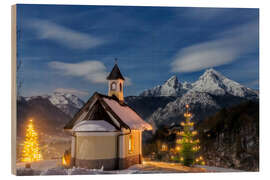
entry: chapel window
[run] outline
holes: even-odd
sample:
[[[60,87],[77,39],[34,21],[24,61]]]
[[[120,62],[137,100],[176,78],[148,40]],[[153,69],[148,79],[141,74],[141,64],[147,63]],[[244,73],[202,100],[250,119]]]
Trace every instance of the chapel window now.
[[[134,139],[133,135],[130,135],[129,138],[128,149],[129,153],[132,153],[134,150]]]
[[[122,83],[120,83],[120,93],[122,90]]]
[[[117,83],[113,82],[111,84],[111,90],[114,90],[115,92],[116,88],[116,84]]]

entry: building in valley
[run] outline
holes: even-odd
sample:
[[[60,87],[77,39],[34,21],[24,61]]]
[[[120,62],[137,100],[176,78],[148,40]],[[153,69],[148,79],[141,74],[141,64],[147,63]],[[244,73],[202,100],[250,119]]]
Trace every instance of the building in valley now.
[[[104,170],[124,169],[134,164],[140,164],[142,161],[142,131],[152,129],[151,125],[147,123],[131,108],[124,102],[123,89],[125,80],[116,63],[111,72],[107,78],[108,82],[108,95],[103,95],[99,93],[95,92],[85,104],[75,115],[71,121],[64,127],[65,130],[70,131],[72,135],[71,152],[71,165],[76,167],[101,169],[103,166]]]

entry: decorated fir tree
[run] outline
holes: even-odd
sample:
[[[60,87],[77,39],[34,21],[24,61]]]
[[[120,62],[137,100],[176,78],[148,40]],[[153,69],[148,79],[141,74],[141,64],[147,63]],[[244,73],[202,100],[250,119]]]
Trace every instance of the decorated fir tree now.
[[[179,154],[179,160],[186,166],[190,166],[194,164],[200,164],[204,165],[205,163],[203,160],[202,156],[196,157],[200,148],[199,143],[199,139],[194,140],[195,136],[197,135],[197,131],[194,130],[194,124],[191,120],[192,115],[189,111],[189,106],[187,103],[186,108],[186,113],[184,113],[184,117],[186,118],[185,122],[183,122],[182,121],[181,126],[183,126],[183,131],[178,132],[177,135],[178,135],[177,138],[176,142],[177,146],[176,145],[176,150]]]
[[[25,140],[23,144],[22,158],[22,162],[30,163],[36,161],[42,160],[42,156],[40,150],[38,140],[38,135],[34,128],[33,121],[34,120],[30,119],[28,124],[27,126]]]

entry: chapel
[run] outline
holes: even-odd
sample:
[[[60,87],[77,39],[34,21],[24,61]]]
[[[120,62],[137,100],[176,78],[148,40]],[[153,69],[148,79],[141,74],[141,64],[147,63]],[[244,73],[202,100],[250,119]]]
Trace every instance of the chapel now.
[[[108,82],[108,94],[106,95],[95,92],[78,112],[74,116],[71,121],[66,124],[64,128],[65,130],[70,132],[72,136],[71,147],[71,166],[93,169],[98,169],[102,168],[106,170],[125,169],[132,165],[142,163],[142,132],[145,130],[150,130],[152,129],[151,125],[146,122],[130,107],[124,102],[124,84],[125,80],[116,62],[113,68],[107,78]]]

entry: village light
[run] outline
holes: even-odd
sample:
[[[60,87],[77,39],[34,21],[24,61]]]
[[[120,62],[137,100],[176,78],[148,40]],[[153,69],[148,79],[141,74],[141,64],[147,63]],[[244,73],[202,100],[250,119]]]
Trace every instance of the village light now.
[[[191,117],[191,113],[184,113],[184,117]]]
[[[167,145],[166,144],[162,144],[162,146],[161,150],[163,151],[167,151]]]
[[[69,167],[71,164],[71,152],[68,150],[67,149],[64,153],[64,155],[62,157],[62,165],[65,167]]]

